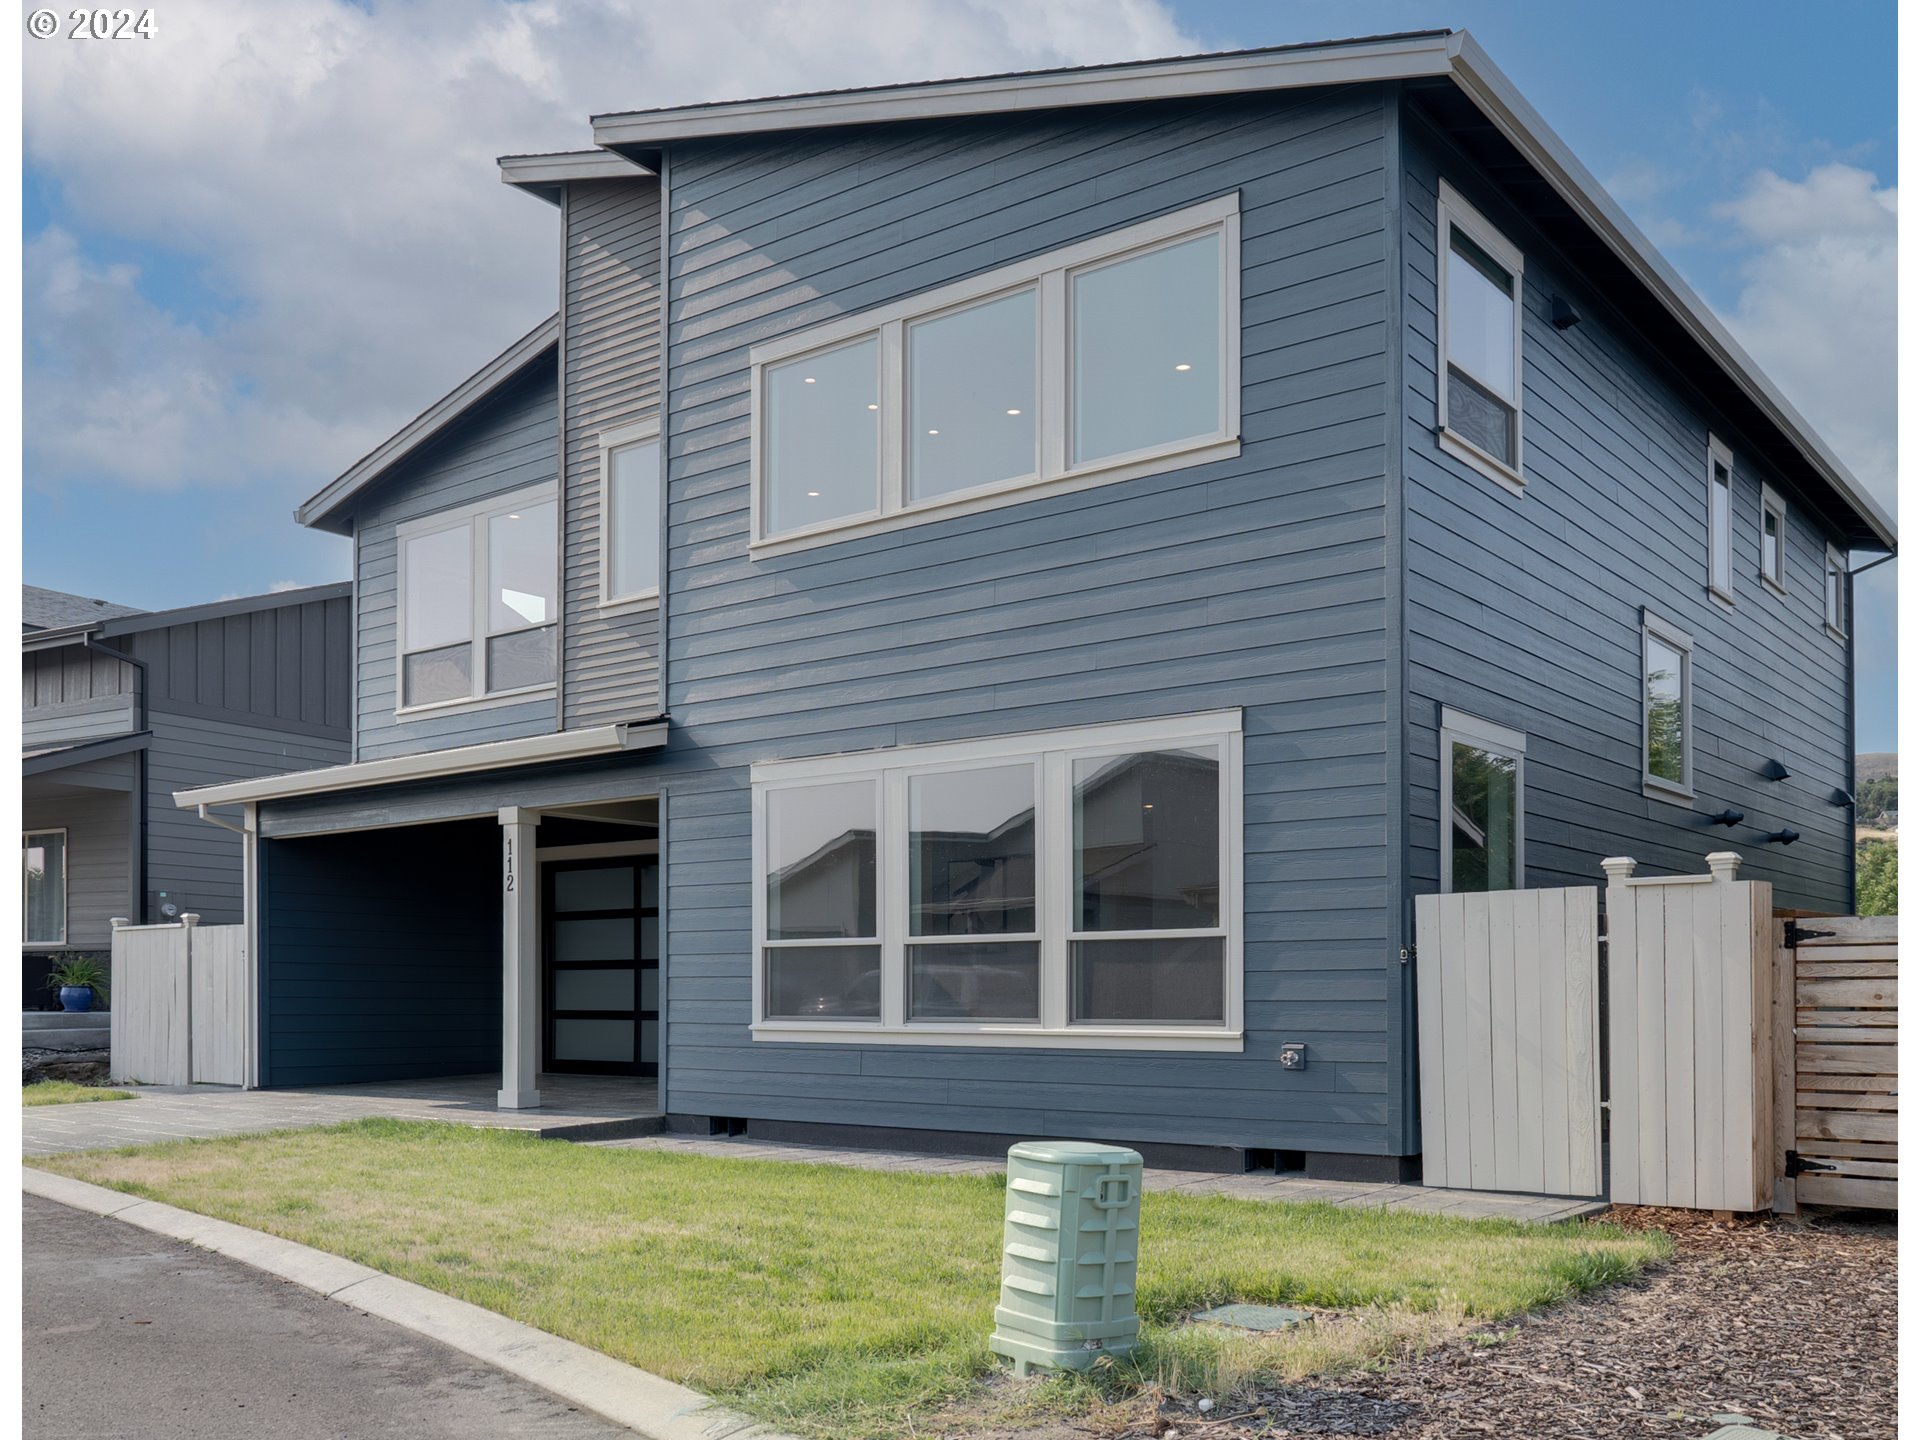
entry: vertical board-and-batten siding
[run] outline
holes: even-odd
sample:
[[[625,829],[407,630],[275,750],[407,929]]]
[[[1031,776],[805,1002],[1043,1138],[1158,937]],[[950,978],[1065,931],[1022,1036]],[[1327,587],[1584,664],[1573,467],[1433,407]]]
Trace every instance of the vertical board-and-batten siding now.
[[[271,605],[218,617],[143,630],[104,642],[129,653],[146,665],[148,711],[172,710],[313,735],[346,738],[350,728],[351,600],[342,595]]]
[[[137,670],[100,650],[65,644],[52,649],[22,653],[22,738],[23,748],[62,745],[129,732],[133,729]]]
[[[1772,881],[1781,904],[1836,913],[1850,908],[1851,812],[1828,799],[1849,781],[1848,647],[1823,628],[1824,534],[1810,512],[1665,359],[1651,353],[1598,293],[1453,150],[1410,116],[1403,131],[1405,467],[1410,863],[1413,890],[1439,886],[1439,707],[1450,706],[1525,733],[1528,884],[1600,883],[1599,859],[1629,853],[1656,871],[1695,873],[1711,849],[1739,850],[1751,877]],[[1436,439],[1436,182],[1441,173],[1524,253],[1523,324],[1525,496],[1516,496],[1440,449]],[[1693,635],[1695,801],[1678,806],[1641,793],[1641,607]],[[1723,609],[1707,594],[1707,447],[1709,430],[1734,450],[1733,611]],[[1789,592],[1776,595],[1758,577],[1761,482],[1789,497]],[[1555,330],[1548,315],[1555,294],[1567,296],[1582,318],[1572,329]],[[1802,834],[1792,847],[1759,844],[1760,836],[1787,826]],[[1707,819],[1730,806],[1747,817],[1731,834]],[[1759,779],[1759,767],[1777,757],[1793,775],[1782,783]]]
[[[557,374],[552,351],[546,352],[449,431],[403,462],[356,513],[354,528],[356,601],[355,674],[356,758],[366,760],[551,732],[556,728],[553,697],[409,716],[396,716],[398,676],[398,525],[439,512],[555,480],[557,469]]]
[[[650,178],[572,183],[565,197],[564,387],[566,464],[563,593],[566,610],[563,700],[567,728],[647,718],[659,712],[658,604],[601,610],[601,486],[599,436],[658,415],[660,390],[660,185]]]
[[[678,145],[669,157],[669,705],[677,730],[661,766],[675,823],[668,853],[670,1108],[763,1119],[1395,1154],[1409,1138],[1397,1102],[1406,1047],[1388,1023],[1400,941],[1398,864],[1388,865],[1385,501],[1389,263],[1384,92],[1361,88]],[[1245,707],[1245,1054],[1138,1054],[750,1042],[749,761],[1230,707]],[[748,557],[748,348],[771,339],[1236,190],[1242,199],[1243,452],[1236,458],[765,559]],[[1282,1041],[1309,1045],[1306,1070],[1279,1068]]]

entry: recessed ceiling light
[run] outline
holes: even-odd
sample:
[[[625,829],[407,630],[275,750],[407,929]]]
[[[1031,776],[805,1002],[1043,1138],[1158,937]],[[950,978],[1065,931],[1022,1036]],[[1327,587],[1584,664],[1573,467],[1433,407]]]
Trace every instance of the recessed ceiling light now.
[[[814,491],[806,492],[808,498],[820,498],[820,492]]]
[[[1186,372],[1192,369],[1191,363],[1180,363],[1175,365],[1174,370],[1181,372]],[[810,380],[808,383],[812,383]]]
[[[871,403],[866,407],[871,411],[877,411],[879,408],[878,404]]]
[[[1142,808],[1145,810],[1152,810],[1155,806],[1151,803],[1145,803]]]
[[[927,433],[930,436],[936,436],[940,433],[938,429],[929,429]]]
[[[1017,408],[1010,408],[1005,412],[1010,416],[1018,416],[1023,412]]]
[[[510,513],[507,518],[517,521],[522,518],[520,514],[516,513]]]
[[[803,377],[803,383],[810,384],[816,383],[816,377]]]

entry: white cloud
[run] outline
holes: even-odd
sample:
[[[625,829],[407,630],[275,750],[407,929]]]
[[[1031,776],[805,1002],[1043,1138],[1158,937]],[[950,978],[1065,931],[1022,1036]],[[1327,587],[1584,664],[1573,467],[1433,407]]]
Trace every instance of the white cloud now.
[[[497,154],[585,147],[590,113],[711,99],[1192,50],[1159,0],[1059,0],[1039,11],[1022,0],[822,0],[670,5],[633,0],[426,0],[364,8],[337,0],[180,0],[164,10],[153,42],[30,46],[24,70],[27,160],[57,184],[62,221],[28,245],[29,472],[40,485],[90,479],[152,487],[272,481],[276,508],[323,482],[549,311],[554,303],[557,212],[498,184]],[[170,299],[163,277],[99,258],[104,236],[122,253],[156,246],[184,259],[221,303],[215,317]]]

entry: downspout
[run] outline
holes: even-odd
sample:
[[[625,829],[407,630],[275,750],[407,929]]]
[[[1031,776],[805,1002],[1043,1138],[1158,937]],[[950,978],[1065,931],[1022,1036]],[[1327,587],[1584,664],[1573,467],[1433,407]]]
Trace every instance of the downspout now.
[[[134,871],[130,877],[130,913],[135,924],[148,924],[148,890],[149,750],[143,747],[135,752],[136,779],[134,813],[135,838],[130,850]],[[146,733],[149,725],[148,696],[149,664],[131,653],[94,645],[95,631],[81,635],[81,647],[91,654],[99,654],[132,667],[136,671],[135,714],[135,734]]]
[[[570,186],[560,186],[561,238],[559,269],[558,323],[556,341],[557,495],[556,575],[559,587],[555,618],[555,731],[568,729],[566,699],[568,607],[569,584],[567,535],[569,518],[570,436],[567,389],[569,260],[570,256]],[[596,556],[596,564],[604,565],[604,556]],[[599,503],[605,505],[604,494]]]

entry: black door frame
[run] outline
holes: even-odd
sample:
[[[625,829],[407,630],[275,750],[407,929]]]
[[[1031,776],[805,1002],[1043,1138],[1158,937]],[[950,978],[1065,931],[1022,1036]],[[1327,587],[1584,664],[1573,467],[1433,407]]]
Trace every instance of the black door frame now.
[[[653,1020],[658,1034],[658,955],[649,960],[642,957],[642,920],[653,917],[658,934],[659,913],[657,872],[654,905],[643,904],[642,867],[659,865],[659,855],[633,854],[540,861],[542,1017],[542,1071],[559,1074],[594,1074],[658,1078],[658,1060],[642,1060],[644,1021]],[[558,915],[554,901],[554,876],[561,871],[622,867],[634,869],[634,907],[630,908],[567,911],[567,920],[632,918],[634,930],[634,954],[631,960],[569,962],[568,969],[633,969],[635,1009],[628,1011],[560,1011],[555,1004],[555,934]],[[631,1062],[555,1059],[555,1021],[575,1019],[632,1019],[634,1056]],[[651,967],[656,973],[656,1009],[641,1008],[644,972]]]

